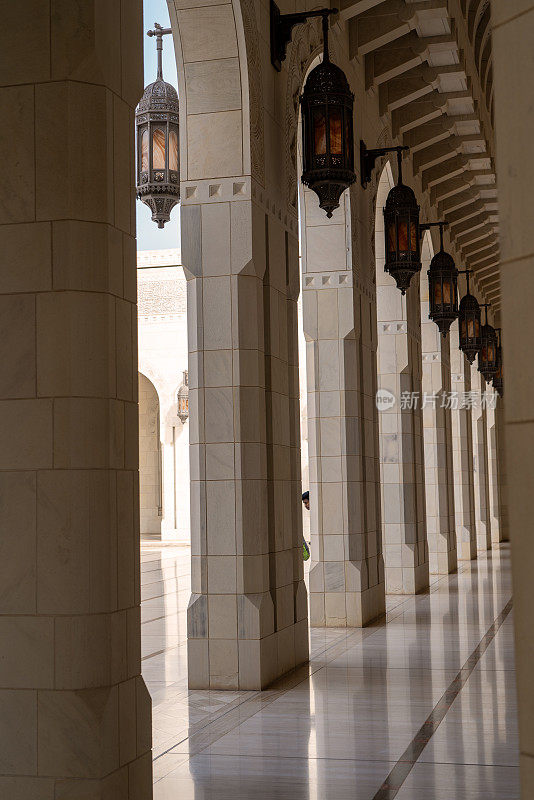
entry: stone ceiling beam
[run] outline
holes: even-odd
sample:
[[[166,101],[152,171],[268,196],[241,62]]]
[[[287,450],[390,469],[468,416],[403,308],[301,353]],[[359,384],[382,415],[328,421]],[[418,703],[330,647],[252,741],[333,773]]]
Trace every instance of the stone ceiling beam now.
[[[426,148],[420,150],[413,154],[412,162],[415,175],[422,169],[426,169],[436,165],[450,158],[454,155],[459,155],[466,154],[466,149],[475,146],[480,146],[479,152],[485,152],[485,142],[482,136],[478,134],[474,134],[469,136],[458,136],[452,135],[445,139]]]
[[[476,216],[481,213],[486,213],[486,208],[484,202],[481,200],[475,200],[475,201],[465,205],[453,212],[444,216],[450,227],[453,226],[461,222],[463,222]]]
[[[438,217],[446,217],[450,214],[465,207],[470,205],[480,198],[480,192],[478,188],[473,186],[464,191],[447,198],[438,203]]]
[[[448,65],[441,67],[430,67],[425,64],[421,64],[399,76],[379,85],[379,107],[381,115],[419,99],[440,87],[442,75],[457,76],[458,81],[466,80],[465,72],[461,64]]]
[[[447,0],[426,0],[426,2],[415,2],[407,4],[402,0],[385,0],[385,1],[356,16],[349,18],[349,57],[362,56],[398,39],[417,27],[421,19],[432,17],[440,17],[448,23]]]
[[[456,240],[463,237],[468,231],[474,230],[484,225],[488,224],[488,217],[487,212],[484,211],[474,216],[459,222],[449,227],[449,234]]]
[[[468,232],[462,236],[462,240],[459,243],[457,240],[457,247],[459,247],[463,250],[464,246],[475,243],[475,242],[487,239],[487,237],[495,233],[493,226],[488,224]]]
[[[401,75],[420,64],[427,62],[444,50],[451,53],[454,63],[459,62],[458,51],[458,45],[453,31],[449,34],[427,37],[419,37],[416,31],[412,30],[407,34],[365,55],[365,65],[366,89],[376,86]]]
[[[484,261],[480,262],[475,266],[473,264],[473,268],[477,275],[481,274],[492,273],[498,268],[499,264],[499,258],[497,253],[491,257],[485,259]]]
[[[471,187],[479,187],[481,180],[495,181],[495,173],[491,170],[480,170],[473,172],[466,168],[464,174],[450,179],[432,186],[430,192],[431,203],[436,204],[440,201],[458,194]]]
[[[499,258],[499,245],[495,242],[470,257],[470,264],[474,267],[488,260],[489,258],[494,257]]]
[[[340,0],[339,6],[341,19],[347,20],[365,12],[381,4],[384,0]]]
[[[483,251],[487,250],[491,246],[498,244],[497,237],[495,233],[491,233],[484,242],[477,242],[470,245],[466,245],[462,250],[463,254],[466,259],[469,259],[469,263],[471,263],[471,258]]]

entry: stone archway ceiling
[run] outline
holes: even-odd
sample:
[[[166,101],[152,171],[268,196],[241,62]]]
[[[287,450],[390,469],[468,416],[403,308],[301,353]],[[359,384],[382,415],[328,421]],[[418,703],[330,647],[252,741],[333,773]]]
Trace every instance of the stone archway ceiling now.
[[[490,5],[488,0],[340,0],[340,15],[348,24],[350,57],[364,62],[366,88],[377,92],[381,115],[389,115],[393,135],[411,148],[413,167],[438,216],[448,221],[450,236],[463,263],[474,271],[477,284],[497,312],[500,306],[497,191],[494,159],[492,62]]]

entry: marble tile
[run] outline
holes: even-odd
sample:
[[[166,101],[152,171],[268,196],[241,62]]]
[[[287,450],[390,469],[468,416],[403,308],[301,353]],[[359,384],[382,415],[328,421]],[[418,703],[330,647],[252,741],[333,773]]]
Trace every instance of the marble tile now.
[[[512,596],[509,549],[505,546],[472,563],[461,563],[457,575],[432,576],[429,591],[416,596],[388,596],[386,617],[363,629],[310,629],[310,663],[262,692],[187,690],[186,609],[190,592],[189,548],[142,547],[141,569],[143,601],[142,605],[143,673],[153,701],[154,800],[250,800],[346,800],[372,800],[400,758],[407,752],[429,716]],[[496,632],[415,763],[404,768],[404,781],[396,797],[402,800],[516,800],[519,796],[519,782],[513,635],[513,616],[510,612]]]

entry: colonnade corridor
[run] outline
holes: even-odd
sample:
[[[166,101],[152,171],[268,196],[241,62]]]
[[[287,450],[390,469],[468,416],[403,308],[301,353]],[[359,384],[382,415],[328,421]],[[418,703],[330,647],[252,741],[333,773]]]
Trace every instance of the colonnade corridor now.
[[[144,541],[141,546],[142,619],[142,672],[153,701],[154,800],[390,800],[516,800],[519,796],[519,753],[517,731],[511,588],[510,547],[506,542],[470,561],[462,561],[456,574],[432,577],[430,591],[413,596],[388,595],[386,617],[364,628],[311,628],[310,663],[281,679],[264,692],[187,690],[186,613],[190,590],[190,549]]]

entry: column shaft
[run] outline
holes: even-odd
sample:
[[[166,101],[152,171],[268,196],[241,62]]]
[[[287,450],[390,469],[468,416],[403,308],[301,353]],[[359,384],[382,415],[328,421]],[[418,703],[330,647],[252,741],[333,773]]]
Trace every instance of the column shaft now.
[[[489,513],[491,528],[491,538],[493,544],[498,544],[502,539],[500,520],[498,463],[497,444],[496,421],[496,407],[498,400],[497,394],[492,387],[488,386],[486,388],[488,399],[486,411],[487,425],[488,491],[489,507]]]
[[[406,296],[401,295],[392,278],[378,269],[377,275],[378,313],[378,388],[390,392],[396,400],[390,409],[379,411],[380,441],[380,465],[382,489],[382,530],[387,593],[409,594],[418,592],[428,586],[429,574],[424,478],[423,427],[421,403],[422,378],[419,299],[415,277]]]
[[[4,55],[0,101],[3,122],[4,190],[0,213],[2,336],[2,375],[0,381],[0,496],[2,587],[0,594],[1,683],[0,797],[152,798],[150,700],[140,673],[140,619],[136,277],[133,166],[134,109],[142,92],[141,3],[133,0],[121,20],[120,5],[83,0],[72,4],[34,4],[29,19],[16,4],[4,4],[1,44]],[[32,48],[26,44],[30,24]]]
[[[428,279],[423,264],[423,272],[421,280],[421,296],[423,377],[422,381],[425,471],[426,516],[430,573],[447,574],[456,570],[457,564],[453,469],[452,427],[450,403],[451,382],[449,337],[443,338],[436,324],[429,319]]]
[[[344,197],[332,220],[327,221],[312,192],[304,191],[305,240],[303,248],[303,315],[307,354],[308,435],[310,467],[311,539],[310,604],[311,624],[321,626],[361,626],[383,613],[385,609],[383,566],[378,529],[377,456],[376,423],[374,419],[374,379],[376,358],[370,333],[374,316],[370,300],[358,291],[352,264],[347,262],[345,240],[348,197]],[[337,242],[340,246],[332,249],[330,266],[316,264],[315,249],[322,236],[329,242]]]
[[[191,688],[260,689],[308,658],[307,596],[303,580],[297,322],[296,302],[299,284],[297,242],[277,219],[248,199],[231,201],[223,197],[219,202],[182,204],[183,263],[188,285],[192,580],[192,594],[188,611],[188,648],[189,684]]]
[[[498,495],[500,516],[499,518],[501,534],[501,541],[510,541],[510,535],[508,509],[508,499],[505,445],[504,406],[504,399],[498,398],[495,412],[496,426],[497,467],[498,485]]]
[[[487,435],[487,417],[486,410],[482,401],[482,396],[486,389],[486,382],[478,370],[475,362],[471,367],[471,383],[474,400],[472,410],[473,452],[474,478],[475,508],[475,520],[477,539],[477,550],[484,551],[491,549],[491,522],[489,514],[488,458]]]
[[[455,513],[455,524],[457,540],[457,552],[459,560],[470,560],[477,557],[477,542],[476,537],[473,456],[472,412],[465,402],[465,398],[471,396],[471,368],[464,354],[459,348],[459,331],[458,320],[451,327],[450,335],[451,345],[451,385],[454,401],[451,412],[452,418],[453,462]]]

